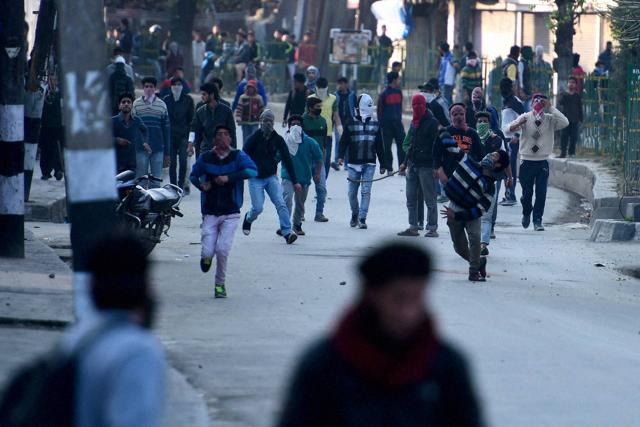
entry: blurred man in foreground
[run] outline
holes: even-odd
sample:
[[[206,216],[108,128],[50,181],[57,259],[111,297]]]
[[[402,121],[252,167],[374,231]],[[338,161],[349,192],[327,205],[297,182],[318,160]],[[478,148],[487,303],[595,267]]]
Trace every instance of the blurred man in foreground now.
[[[430,256],[421,249],[412,245],[393,243],[377,248],[358,265],[362,280],[360,294],[355,305],[346,312],[333,333],[316,344],[306,352],[296,370],[278,426],[481,426],[482,422],[480,411],[465,360],[460,354],[441,339],[425,304],[425,293],[432,269]]]

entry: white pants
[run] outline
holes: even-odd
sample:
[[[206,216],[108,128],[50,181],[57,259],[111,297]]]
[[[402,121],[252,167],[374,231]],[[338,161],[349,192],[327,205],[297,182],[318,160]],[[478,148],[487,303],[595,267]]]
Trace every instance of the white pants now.
[[[204,215],[201,230],[202,235],[201,242],[202,245],[201,254],[202,259],[212,259],[215,255],[217,259],[217,264],[215,278],[215,284],[225,284],[227,263],[228,258],[233,242],[234,236],[240,220],[240,214],[235,214],[218,216],[212,215]]]

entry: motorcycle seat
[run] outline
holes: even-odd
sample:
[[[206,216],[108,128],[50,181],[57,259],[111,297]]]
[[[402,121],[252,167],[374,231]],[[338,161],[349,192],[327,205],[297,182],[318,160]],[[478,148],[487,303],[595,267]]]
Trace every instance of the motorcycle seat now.
[[[151,198],[154,203],[158,205],[168,205],[172,206],[180,200],[180,196],[177,191],[169,187],[164,187],[162,188],[155,188],[146,190],[147,195]]]

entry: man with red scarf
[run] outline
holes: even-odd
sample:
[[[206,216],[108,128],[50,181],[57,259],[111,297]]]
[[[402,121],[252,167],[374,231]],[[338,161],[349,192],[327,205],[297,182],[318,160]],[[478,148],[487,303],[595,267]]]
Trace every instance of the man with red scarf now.
[[[427,108],[426,100],[421,92],[412,97],[413,120],[402,147],[406,154],[405,161],[400,166],[401,171],[407,170],[406,181],[406,193],[409,224],[409,228],[399,233],[398,236],[419,236],[420,225],[424,220],[424,210],[422,203],[427,205],[427,224],[425,237],[438,237],[437,194],[436,195],[437,180],[433,164],[433,146],[438,137],[438,131],[439,123]]]
[[[281,427],[348,426],[483,426],[480,409],[465,360],[462,355],[442,340],[426,307],[425,293],[432,270],[431,257],[422,249],[408,244],[392,243],[376,249],[363,260],[359,266],[362,282],[360,293],[355,305],[346,312],[333,333],[313,346],[303,357],[295,373],[279,423]]]

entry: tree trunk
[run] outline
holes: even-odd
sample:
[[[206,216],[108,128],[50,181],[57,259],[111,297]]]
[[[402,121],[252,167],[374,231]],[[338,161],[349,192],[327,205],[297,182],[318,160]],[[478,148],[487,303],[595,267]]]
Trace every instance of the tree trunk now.
[[[558,90],[565,89],[568,79],[571,75],[573,66],[573,37],[575,32],[573,24],[574,13],[573,0],[556,0],[558,12],[558,17],[555,42],[554,47],[557,58],[554,64],[558,75]]]
[[[24,31],[24,0],[0,0],[0,72],[0,256],[18,258],[24,258],[24,109],[23,103],[24,73],[26,58],[26,43]]]
[[[59,0],[59,15],[62,79],[64,94],[64,113],[66,137],[65,159],[67,191],[71,224],[71,240],[73,253],[74,283],[74,299],[76,315],[81,320],[92,312],[89,294],[90,274],[88,270],[88,255],[91,249],[101,237],[113,232],[116,226],[115,203],[117,196],[114,177],[116,170],[110,110],[108,104],[109,92],[104,51],[104,31],[102,1],[84,1],[79,11],[77,0]]]
[[[195,17],[197,10],[197,5],[195,0],[177,0],[171,9],[172,20],[170,25],[173,38],[178,44],[184,57],[184,61],[185,77],[195,83],[193,63],[192,46],[192,34]]]
[[[454,43],[458,45],[462,51],[465,44],[470,41],[470,36],[472,25],[472,7],[474,2],[467,0],[455,0],[455,10],[454,23],[455,21]]]

